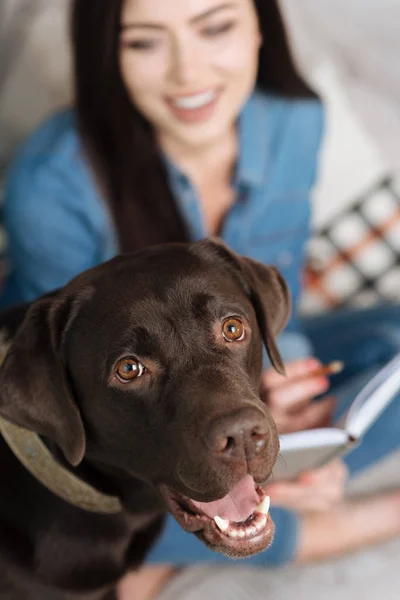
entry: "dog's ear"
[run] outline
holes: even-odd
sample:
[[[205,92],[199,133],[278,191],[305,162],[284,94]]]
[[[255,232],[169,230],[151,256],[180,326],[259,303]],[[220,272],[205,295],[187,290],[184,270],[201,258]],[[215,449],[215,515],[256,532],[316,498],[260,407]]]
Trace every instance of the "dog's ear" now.
[[[32,304],[28,310],[22,323],[17,332],[0,370],[0,415],[15,424],[44,436],[57,444],[70,464],[77,466],[81,461],[85,452],[86,442],[84,428],[80,413],[71,393],[61,355],[61,344],[65,330],[71,319],[71,300],[54,297],[47,297]]]
[[[226,264],[230,264],[234,269],[253,305],[266,349],[272,365],[278,372],[285,374],[285,369],[275,339],[285,326],[289,318],[291,310],[291,298],[288,286],[279,272],[274,266],[266,265],[246,257],[242,257],[232,251],[222,242],[214,237],[194,244],[196,248],[195,252],[210,255],[223,260]]]
[[[279,271],[273,266],[269,265],[267,266],[248,258],[241,258],[243,274],[249,287],[249,295],[253,305],[270,361],[276,370],[281,374],[285,374],[285,368],[276,343],[275,339],[279,333],[283,330],[289,318],[291,310],[291,298],[288,286]]]

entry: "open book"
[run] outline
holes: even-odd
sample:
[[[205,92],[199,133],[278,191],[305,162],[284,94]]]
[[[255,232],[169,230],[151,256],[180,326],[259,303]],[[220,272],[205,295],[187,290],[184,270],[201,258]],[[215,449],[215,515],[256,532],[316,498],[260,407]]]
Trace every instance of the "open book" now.
[[[314,429],[280,435],[281,444],[280,455],[273,471],[273,479],[292,479],[304,471],[321,466],[336,457],[341,456],[360,443],[364,435],[396,396],[400,394],[400,354],[398,354],[368,382],[357,395],[346,415],[336,427]]]

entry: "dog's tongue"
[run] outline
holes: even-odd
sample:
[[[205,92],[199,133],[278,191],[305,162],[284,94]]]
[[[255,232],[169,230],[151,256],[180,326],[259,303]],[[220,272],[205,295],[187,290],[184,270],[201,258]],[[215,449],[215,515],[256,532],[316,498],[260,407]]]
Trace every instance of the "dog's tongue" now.
[[[218,516],[222,518],[237,522],[245,521],[253,512],[260,502],[259,497],[255,489],[255,485],[253,477],[248,474],[245,478],[238,482],[230,492],[222,499],[212,502],[207,503],[194,501],[192,499],[193,504],[198,508],[206,515],[211,518]]]

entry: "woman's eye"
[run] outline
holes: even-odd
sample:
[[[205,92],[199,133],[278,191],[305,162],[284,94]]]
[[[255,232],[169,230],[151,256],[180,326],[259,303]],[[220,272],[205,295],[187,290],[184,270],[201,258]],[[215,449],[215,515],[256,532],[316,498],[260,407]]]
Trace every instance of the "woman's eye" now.
[[[152,50],[156,48],[157,44],[158,43],[154,40],[135,40],[137,41],[124,42],[123,45],[126,48],[141,51]]]
[[[124,359],[118,362],[115,373],[118,379],[123,383],[127,383],[132,381],[142,376],[145,371],[145,367],[138,360],[131,358],[127,358],[129,359]]]
[[[231,30],[234,26],[234,22],[227,22],[219,25],[211,26],[210,26],[204,29],[203,32],[206,36],[210,37],[214,37],[227,32]]]
[[[245,336],[245,328],[243,322],[238,318],[234,317],[230,317],[223,322],[222,329],[222,334],[225,340],[229,342],[242,341]]]

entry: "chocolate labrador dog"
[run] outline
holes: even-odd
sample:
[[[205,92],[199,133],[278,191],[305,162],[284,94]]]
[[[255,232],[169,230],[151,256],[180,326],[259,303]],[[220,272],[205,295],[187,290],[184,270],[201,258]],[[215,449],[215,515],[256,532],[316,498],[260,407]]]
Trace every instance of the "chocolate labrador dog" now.
[[[244,557],[263,550],[272,542],[273,526],[262,487],[271,474],[279,449],[278,434],[265,404],[259,396],[263,341],[275,369],[284,371],[274,338],[287,322],[290,301],[286,285],[276,269],[238,256],[216,241],[206,240],[197,243],[165,245],[118,257],[75,278],[67,286],[27,306],[4,315],[2,321],[14,325],[24,315],[0,371],[0,414],[3,434],[0,438],[0,587],[7,598],[91,600],[108,597],[126,571],[139,565],[162,528],[163,515],[169,510],[185,530],[198,536],[208,547],[233,557]]]

